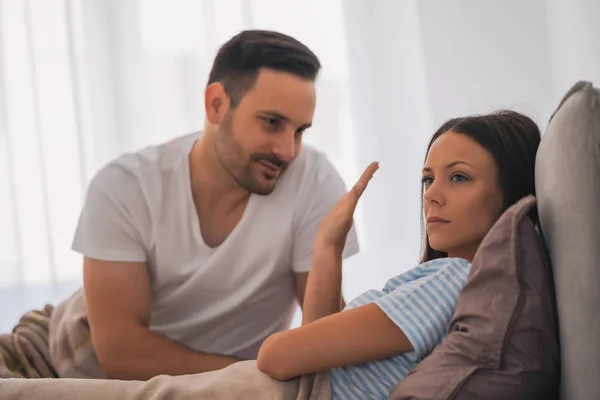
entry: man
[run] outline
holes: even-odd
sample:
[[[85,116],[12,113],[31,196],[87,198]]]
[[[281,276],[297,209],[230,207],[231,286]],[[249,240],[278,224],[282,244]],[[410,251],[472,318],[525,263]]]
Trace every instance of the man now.
[[[342,179],[322,153],[302,144],[302,135],[311,125],[316,102],[315,81],[321,64],[307,47],[285,34],[262,31],[244,31],[223,45],[216,56],[205,91],[205,131],[180,137],[166,143],[121,156],[100,170],[90,183],[72,247],[84,256],[84,291],[93,344],[102,370],[111,378],[144,380],[160,374],[179,375],[220,369],[242,359],[253,359],[265,337],[289,327],[297,299],[302,306],[314,238],[322,219],[346,190]],[[346,243],[345,258],[359,251],[355,231],[351,232]]]

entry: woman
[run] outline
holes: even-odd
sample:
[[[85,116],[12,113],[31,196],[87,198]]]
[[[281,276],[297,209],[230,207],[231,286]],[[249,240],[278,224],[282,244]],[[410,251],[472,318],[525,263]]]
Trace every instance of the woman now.
[[[493,114],[453,119],[443,124],[433,136],[427,149],[422,180],[424,231],[424,250],[420,265],[389,280],[382,290],[371,290],[354,299],[341,313],[341,255],[357,202],[378,167],[377,162],[370,165],[350,192],[341,199],[323,222],[314,244],[313,264],[309,275],[303,308],[303,322],[301,327],[273,335],[265,341],[259,352],[257,363],[258,368],[277,380],[287,380],[301,375],[330,370],[333,399],[366,399],[387,398],[393,387],[443,340],[460,292],[467,279],[473,258],[484,237],[503,211],[526,195],[534,194],[534,174],[535,156],[540,140],[540,131],[531,119],[513,111],[501,111]]]

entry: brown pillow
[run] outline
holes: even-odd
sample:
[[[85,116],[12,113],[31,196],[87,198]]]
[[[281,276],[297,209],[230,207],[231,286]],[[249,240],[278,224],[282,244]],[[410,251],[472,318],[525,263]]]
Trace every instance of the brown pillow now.
[[[543,242],[528,214],[535,207],[536,197],[527,196],[504,212],[484,239],[474,258],[469,277],[460,295],[450,324],[448,337],[409,374],[398,384],[390,396],[391,400],[424,399],[451,399],[455,400],[478,399],[497,400],[534,399],[552,399],[557,397],[559,358],[556,315],[551,271]]]

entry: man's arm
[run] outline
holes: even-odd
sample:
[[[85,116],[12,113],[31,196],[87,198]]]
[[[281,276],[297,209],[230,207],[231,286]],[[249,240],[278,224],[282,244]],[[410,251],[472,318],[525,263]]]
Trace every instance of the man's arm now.
[[[151,293],[148,273],[145,263],[127,262],[109,262],[85,258],[83,275],[85,296],[93,343],[102,369],[111,378],[129,380],[145,380],[161,374],[178,375],[197,373],[220,369],[237,362],[233,358],[217,355],[198,353],[178,344],[163,336],[150,331],[149,326],[151,311]]]

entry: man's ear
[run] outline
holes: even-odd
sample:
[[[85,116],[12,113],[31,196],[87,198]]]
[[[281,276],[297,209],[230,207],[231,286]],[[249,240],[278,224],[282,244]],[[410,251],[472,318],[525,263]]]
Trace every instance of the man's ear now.
[[[230,99],[224,89],[223,85],[219,82],[215,82],[206,87],[205,94],[205,112],[207,121],[213,125],[219,125],[229,109],[230,103]]]

